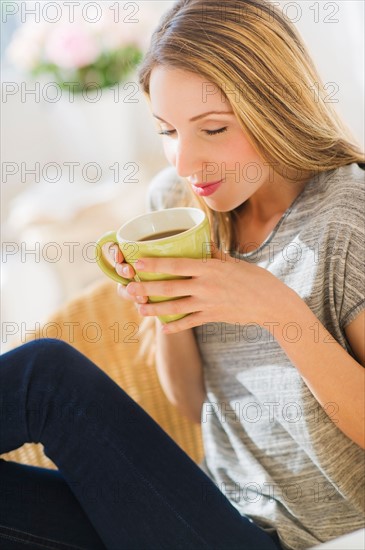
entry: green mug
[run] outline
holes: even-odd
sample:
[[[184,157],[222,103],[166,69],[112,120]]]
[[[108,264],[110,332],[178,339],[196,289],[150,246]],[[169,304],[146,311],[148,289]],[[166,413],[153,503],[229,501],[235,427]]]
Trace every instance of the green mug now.
[[[204,211],[197,208],[185,207],[180,207],[156,211],[140,215],[127,222],[116,231],[107,232],[96,241],[96,260],[101,270],[113,280],[124,285],[128,284],[133,280],[140,282],[147,281],[190,278],[185,276],[175,276],[170,274],[141,272],[135,269],[134,265],[139,258],[146,257],[182,257],[205,260],[211,257],[211,239],[209,221]],[[105,258],[102,251],[102,246],[108,243],[118,245],[126,262],[133,266],[136,273],[135,277],[130,279],[120,276]],[[183,317],[187,314],[158,316],[162,323],[167,323]],[[180,297],[148,296],[148,302],[158,302],[182,298]]]

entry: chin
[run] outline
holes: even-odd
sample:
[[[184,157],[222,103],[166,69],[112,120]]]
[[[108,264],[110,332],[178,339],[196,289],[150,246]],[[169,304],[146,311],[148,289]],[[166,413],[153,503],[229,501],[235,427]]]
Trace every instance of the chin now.
[[[210,204],[207,202],[206,201],[207,206],[212,210],[216,212],[227,213],[231,212],[239,207],[243,204],[242,202],[238,202],[238,204],[230,205],[222,205],[222,206],[215,204]]]

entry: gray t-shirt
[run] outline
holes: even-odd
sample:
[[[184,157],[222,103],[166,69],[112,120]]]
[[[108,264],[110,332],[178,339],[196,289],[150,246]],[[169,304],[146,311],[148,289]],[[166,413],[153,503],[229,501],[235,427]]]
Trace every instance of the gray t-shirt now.
[[[343,434],[336,426],[337,403],[327,403],[325,413],[269,330],[253,323],[244,325],[220,323],[208,323],[193,329],[202,358],[207,398],[202,411],[202,426],[205,460],[201,466],[237,509],[268,530],[276,529],[284,549],[301,550],[364,526],[365,466],[364,451]],[[356,163],[315,176],[286,211],[264,243],[250,253],[238,255],[240,259],[267,269],[297,293],[310,308],[336,341],[354,357],[343,330],[365,307],[365,191],[364,172]],[[151,185],[148,197],[148,208],[152,210],[187,204],[186,183],[167,171],[162,181],[157,178]],[[294,319],[285,329],[285,337],[294,343],[300,336],[300,319]],[[318,325],[312,326],[314,342],[318,337]]]

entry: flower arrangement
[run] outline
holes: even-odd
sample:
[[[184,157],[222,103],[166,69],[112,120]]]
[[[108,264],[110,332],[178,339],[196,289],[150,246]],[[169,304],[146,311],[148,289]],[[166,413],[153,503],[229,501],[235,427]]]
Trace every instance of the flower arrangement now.
[[[138,21],[133,24],[121,21],[116,21],[111,11],[104,8],[100,20],[91,23],[80,17],[76,17],[72,22],[62,19],[56,23],[42,22],[25,22],[16,30],[7,50],[8,59],[15,65],[35,78],[41,75],[49,75],[62,88],[68,87],[72,81],[75,92],[81,92],[90,85],[104,87],[112,86],[125,79],[141,61],[146,44],[146,21]]]

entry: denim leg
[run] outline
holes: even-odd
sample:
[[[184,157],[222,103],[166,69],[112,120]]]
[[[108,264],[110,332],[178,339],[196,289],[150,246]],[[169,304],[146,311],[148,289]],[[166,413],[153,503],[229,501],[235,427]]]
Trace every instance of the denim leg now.
[[[58,471],[41,468],[0,460],[0,548],[4,550],[35,549],[44,550],[48,549],[57,550],[106,550],[104,546],[81,507]]]
[[[1,409],[0,452],[5,452],[18,447],[26,442],[41,442],[44,446],[46,455],[54,462],[106,547],[111,550],[179,550],[212,549],[277,550],[277,546],[265,532],[240,514],[216,486],[158,425],[154,420],[102,371],[84,356],[67,344],[51,339],[31,342],[0,357],[0,405]]]

